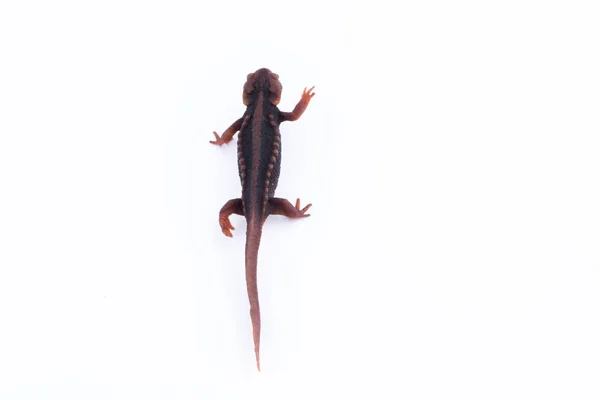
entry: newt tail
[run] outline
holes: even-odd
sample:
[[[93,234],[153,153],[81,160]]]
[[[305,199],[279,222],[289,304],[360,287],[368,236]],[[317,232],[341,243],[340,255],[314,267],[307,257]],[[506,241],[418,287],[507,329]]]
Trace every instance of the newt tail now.
[[[241,198],[231,199],[220,209],[219,220],[222,231],[226,236],[233,237],[231,232],[234,228],[229,219],[231,213],[246,216],[247,228],[245,256],[246,278],[257,368],[260,372],[260,336],[261,326],[257,282],[257,264],[263,224],[270,214],[284,215],[290,218],[302,218],[310,216],[306,212],[312,204],[300,209],[300,199],[296,200],[295,206],[285,199],[274,197],[278,181],[281,162],[281,137],[279,126],[283,121],[295,121],[303,114],[314,94],[311,89],[305,89],[300,100],[292,112],[281,112],[277,106],[280,99],[282,88],[278,75],[265,68],[248,75],[243,91],[243,102],[247,107],[243,116],[237,120],[220,136],[214,131],[215,140],[210,142],[218,146],[229,143],[238,131],[238,167],[242,190]]]
[[[258,253],[262,232],[262,225],[259,220],[248,220],[246,238],[245,259],[246,279],[248,296],[250,304],[250,313],[253,330],[253,338],[257,369],[260,371],[260,332],[261,328],[260,309],[258,296],[257,275],[257,265]]]

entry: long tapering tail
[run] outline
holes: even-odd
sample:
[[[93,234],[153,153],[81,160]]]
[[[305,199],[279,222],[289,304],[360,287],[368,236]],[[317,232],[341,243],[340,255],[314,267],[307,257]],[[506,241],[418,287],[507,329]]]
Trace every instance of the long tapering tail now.
[[[248,219],[246,240],[245,261],[247,290],[250,304],[250,313],[253,330],[253,335],[257,368],[260,373],[260,359],[259,355],[260,343],[260,332],[261,326],[257,282],[257,267],[258,251],[260,243],[262,231],[262,224],[261,219]]]

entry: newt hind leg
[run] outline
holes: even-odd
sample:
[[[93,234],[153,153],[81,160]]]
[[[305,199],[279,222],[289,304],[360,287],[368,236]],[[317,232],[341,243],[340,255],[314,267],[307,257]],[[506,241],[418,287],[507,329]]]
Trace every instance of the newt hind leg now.
[[[229,237],[233,237],[231,231],[235,229],[228,218],[232,214],[244,215],[242,202],[241,198],[236,198],[228,201],[221,209],[219,213],[219,223],[224,234]]]
[[[308,203],[304,208],[300,209],[300,199],[297,199],[295,206],[290,203],[287,199],[279,198],[269,198],[270,210],[270,214],[283,215],[289,218],[302,218],[310,216],[310,214],[306,214],[306,211],[313,205]]]

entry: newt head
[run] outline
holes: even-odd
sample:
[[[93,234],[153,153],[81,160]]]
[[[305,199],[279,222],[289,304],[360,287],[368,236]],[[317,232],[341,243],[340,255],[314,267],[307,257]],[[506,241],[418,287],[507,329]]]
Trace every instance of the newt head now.
[[[282,86],[279,80],[279,76],[266,68],[261,68],[255,72],[247,75],[247,80],[243,88],[243,103],[247,106],[253,102],[256,94],[260,92],[268,92],[269,96],[269,101],[276,106],[280,100],[282,90]]]

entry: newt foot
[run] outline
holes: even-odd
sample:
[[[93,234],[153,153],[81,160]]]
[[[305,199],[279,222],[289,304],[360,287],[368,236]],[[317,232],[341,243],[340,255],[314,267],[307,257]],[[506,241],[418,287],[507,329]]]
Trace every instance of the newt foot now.
[[[308,105],[308,104],[312,98],[312,97],[316,94],[312,92],[315,87],[316,86],[314,86],[309,89],[305,88],[304,89],[302,96],[301,101],[302,102]]]
[[[311,215],[309,214],[305,214],[312,205],[312,203],[310,203],[304,207],[305,208],[300,209],[300,200],[301,199],[297,198],[295,206],[296,210],[298,211],[299,217],[307,217]]]
[[[209,141],[209,143],[220,146],[227,143],[228,142],[224,140],[216,133],[218,132],[213,132],[214,136],[215,136],[216,140],[213,141]]]
[[[229,237],[232,237],[232,233],[231,230],[235,230],[228,217],[227,216],[223,216],[219,218],[219,223],[224,234]]]

